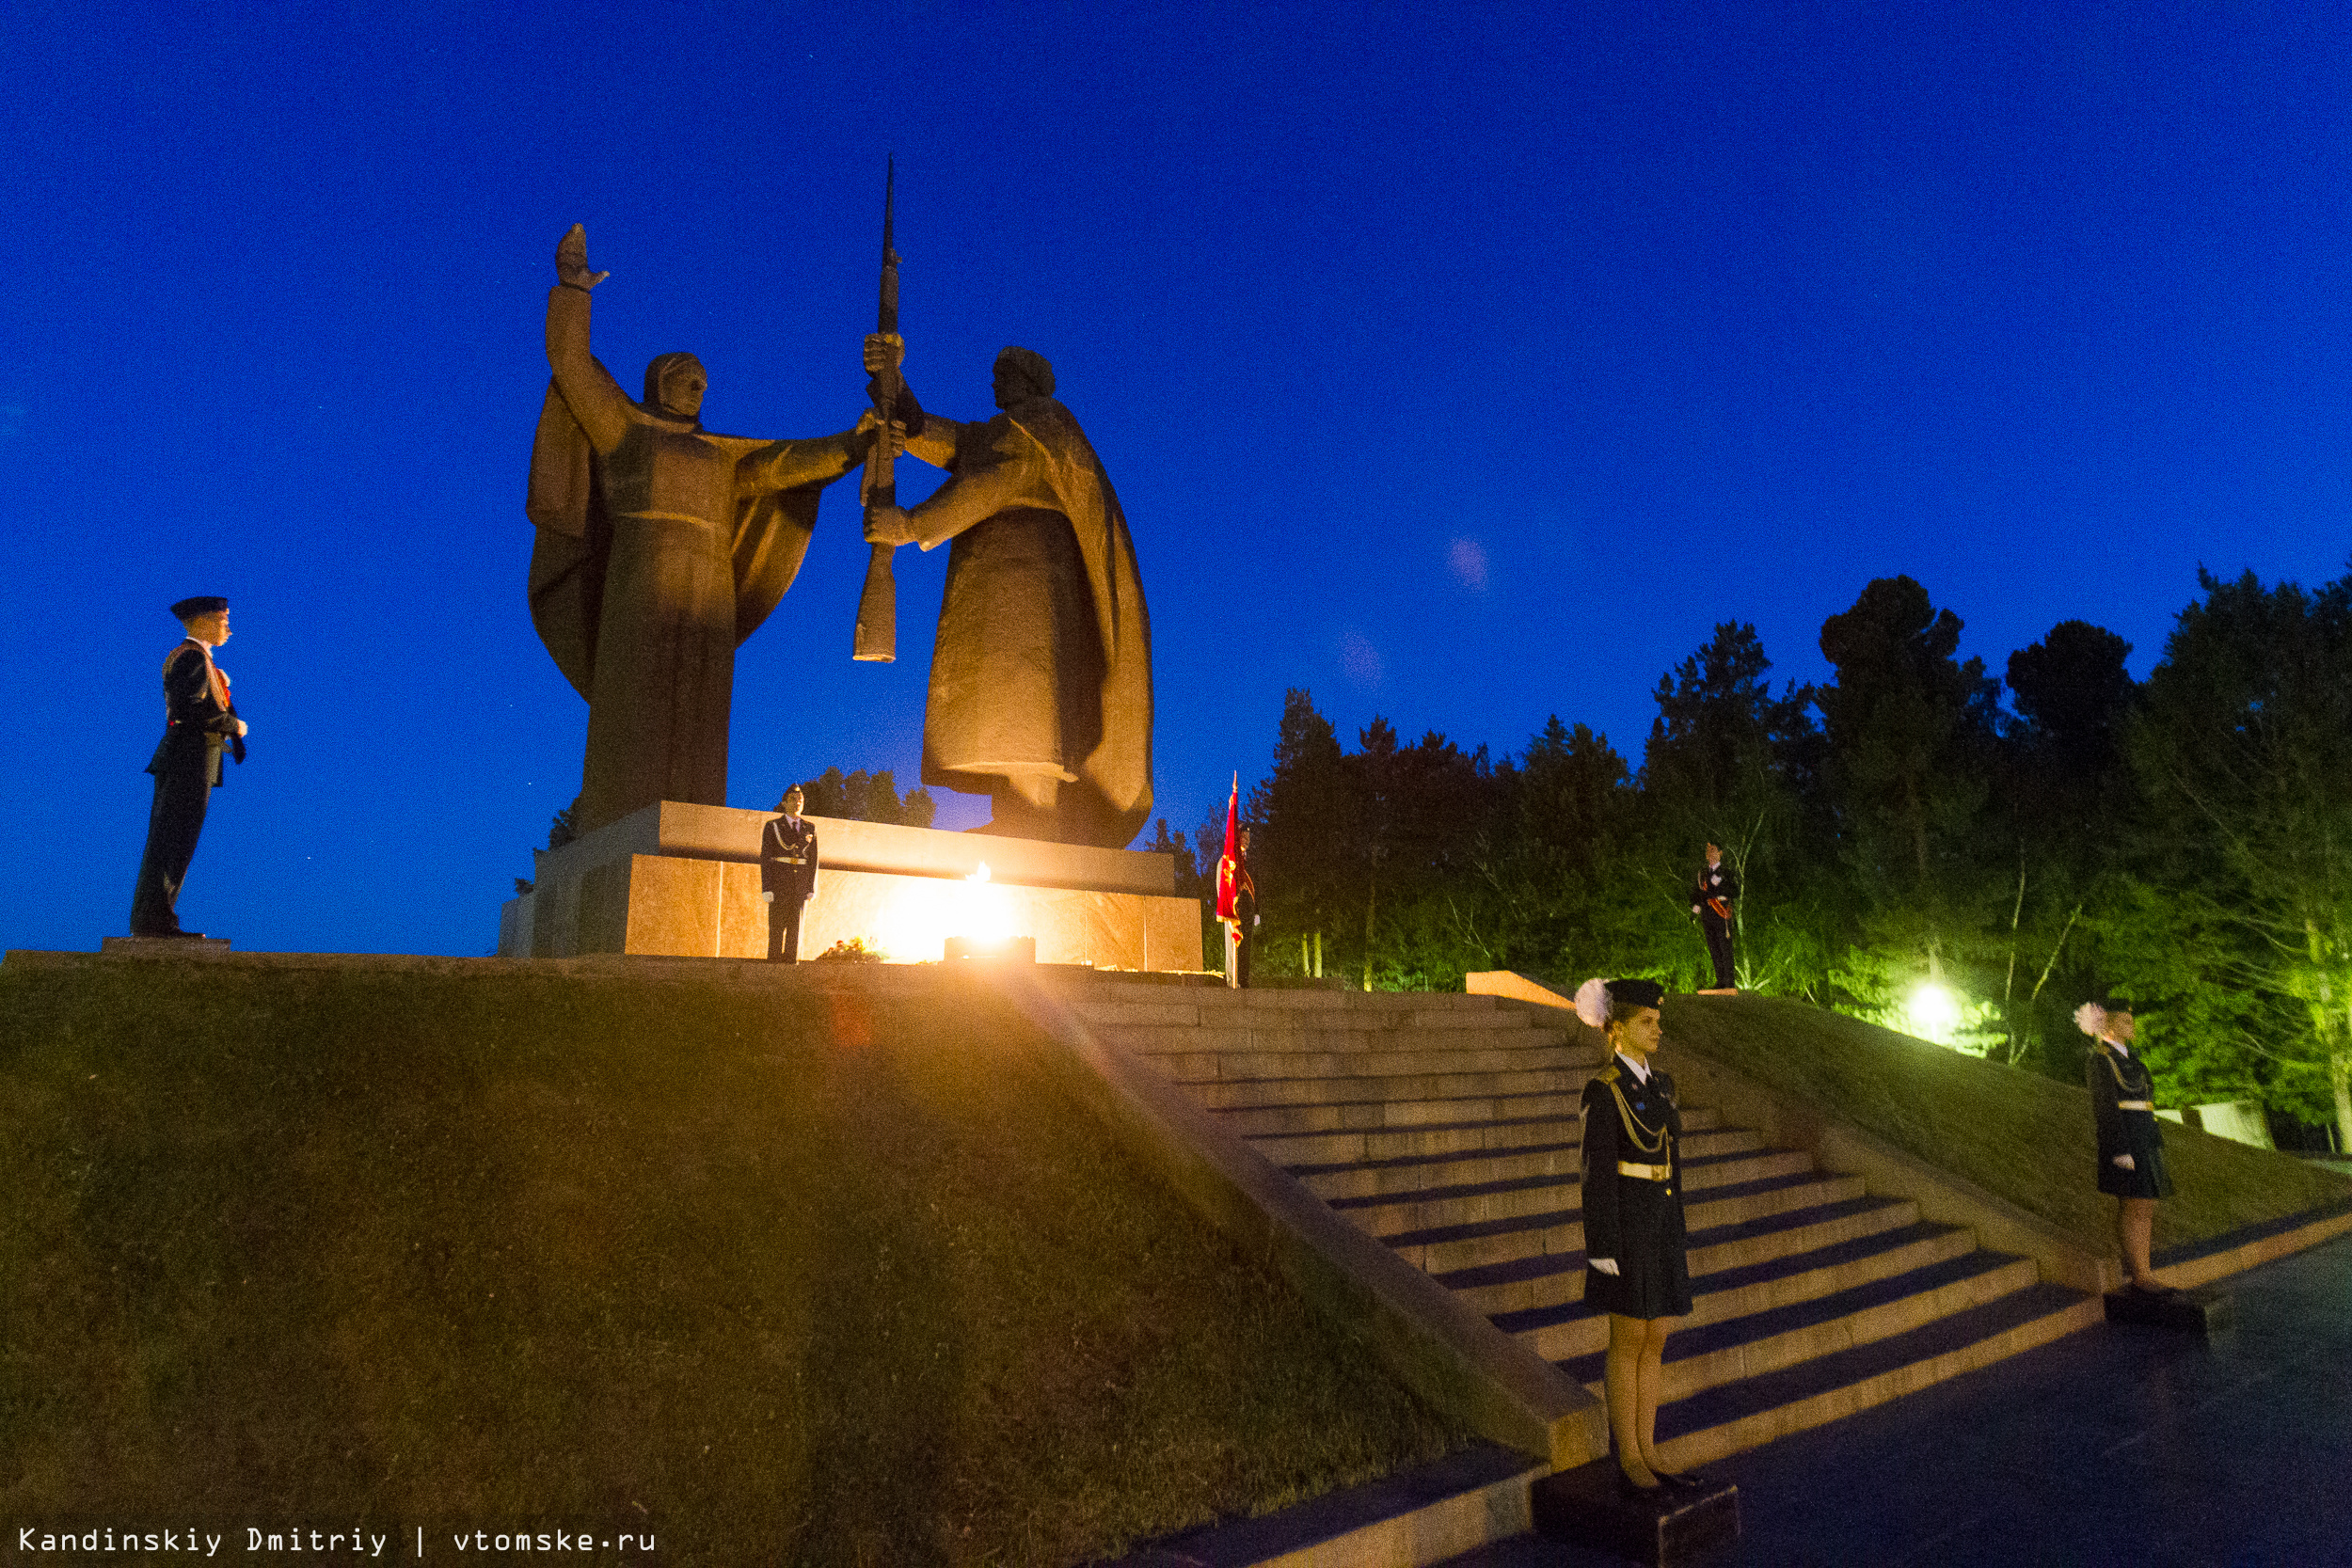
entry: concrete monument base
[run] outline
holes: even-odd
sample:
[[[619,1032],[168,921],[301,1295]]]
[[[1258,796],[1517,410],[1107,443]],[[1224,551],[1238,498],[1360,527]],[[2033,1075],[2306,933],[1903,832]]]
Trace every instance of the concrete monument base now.
[[[1201,968],[1199,902],[1175,896],[1172,856],[811,816],[819,839],[818,892],[803,910],[799,950],[807,958],[851,939],[898,961],[939,961],[949,939],[1033,938],[1037,961],[1129,970],[1196,971]],[[651,805],[557,850],[538,852],[534,892],[508,900],[501,912],[500,956],[554,958],[603,953],[758,958],[768,952],[768,908],[761,898],[758,856],[761,829],[776,814],[664,801]]]
[[[194,936],[166,937],[126,936],[102,939],[102,954],[117,957],[179,958],[225,955],[231,950],[230,939]]]

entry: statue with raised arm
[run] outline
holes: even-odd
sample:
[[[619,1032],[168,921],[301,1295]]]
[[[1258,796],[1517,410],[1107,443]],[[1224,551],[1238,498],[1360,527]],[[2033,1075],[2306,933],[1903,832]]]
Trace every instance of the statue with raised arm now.
[[[583,228],[576,224],[559,245],[545,328],[551,376],[533,445],[526,512],[538,530],[528,587],[534,624],[552,657],[591,706],[578,828],[586,833],[657,800],[724,805],[734,651],[771,613],[797,574],[810,537],[821,490],[864,457],[873,418],[842,434],[797,441],[769,441],[710,434],[699,421],[707,373],[691,353],[661,354],[645,370],[643,401],[630,400],[590,350],[590,291],[609,275],[587,268]]]
[[[999,414],[983,423],[959,424],[905,404],[903,450],[953,476],[916,508],[868,505],[866,536],[876,545],[915,544],[927,550],[952,540],[928,693],[922,760],[923,784],[992,796],[994,815],[983,832],[1123,848],[1149,819],[1152,798],[1151,751],[1152,707],[1148,622],[1132,540],[1110,482],[1076,420],[1056,399],[1051,364],[1031,350],[1009,346],[996,357],[993,387]],[[866,368],[878,377],[903,356],[896,334],[867,339]]]

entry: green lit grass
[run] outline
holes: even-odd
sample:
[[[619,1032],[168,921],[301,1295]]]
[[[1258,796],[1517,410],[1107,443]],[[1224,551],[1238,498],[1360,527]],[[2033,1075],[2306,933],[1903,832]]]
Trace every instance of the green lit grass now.
[[[1678,1042],[2054,1223],[2096,1252],[2112,1248],[2114,1200],[2095,1192],[2095,1144],[2088,1092],[2031,1071],[1974,1058],[1888,1030],[1786,999],[1741,997],[1670,997],[1664,1014],[1667,1039]],[[2154,1242],[2158,1251],[2352,1198],[2352,1181],[2296,1159],[2167,1123],[2162,1134],[2178,1194],[2158,1206]]]
[[[0,1515],[13,1524],[149,1521],[653,1530],[666,1560],[903,1564],[1071,1562],[1220,1514],[1259,1512],[1438,1453],[1465,1441],[1162,1190],[1136,1176],[1071,1092],[1050,1044],[977,986],[949,976],[803,967],[784,990],[576,975],[352,973],[158,963],[0,975]]]

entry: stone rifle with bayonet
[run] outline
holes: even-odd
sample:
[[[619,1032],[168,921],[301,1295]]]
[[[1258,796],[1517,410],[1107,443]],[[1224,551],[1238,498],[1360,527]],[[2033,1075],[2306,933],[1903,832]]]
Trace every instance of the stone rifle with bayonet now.
[[[904,400],[904,377],[896,363],[882,367],[869,381],[869,393],[879,421],[862,471],[861,501],[869,519],[875,508],[895,506],[895,445],[890,425]],[[895,660],[896,588],[892,573],[893,545],[875,544],[870,546],[869,561],[860,600],[854,637],[853,658],[859,661],[888,662]],[[898,334],[898,258],[893,247],[894,157],[887,168],[877,333],[889,336]]]

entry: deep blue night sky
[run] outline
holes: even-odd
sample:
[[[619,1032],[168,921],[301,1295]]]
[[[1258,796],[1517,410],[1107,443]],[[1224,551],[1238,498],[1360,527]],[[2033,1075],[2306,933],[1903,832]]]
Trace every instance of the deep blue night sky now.
[[[1637,762],[1658,676],[1727,619],[1755,622],[1782,676],[1822,677],[1817,631],[1876,575],[1917,577],[1992,666],[2071,616],[2121,632],[2144,675],[2202,565],[2317,583],[2345,571],[2352,494],[2352,13],[2341,5],[1545,5],[1540,7],[946,5],[107,7],[0,3],[0,495],[12,603],[13,804],[0,833],[0,946],[87,948],[126,927],[176,598],[227,593],[238,632],[221,657],[254,729],[252,760],[217,795],[181,913],[246,948],[486,953],[500,904],[577,786],[586,712],[531,631],[522,478],[547,374],[540,326],[556,240],[581,220],[596,267],[596,350],[629,388],[654,353],[691,348],[709,368],[708,426],[765,437],[838,430],[862,407],[884,154],[897,152],[909,381],[942,414],[985,417],[993,353],[1011,341],[1044,352],[1121,494],[1154,622],[1160,812],[1186,829],[1265,767],[1285,687],[1306,686],[1347,737],[1373,717],[1511,752],[1552,714],[1595,724]],[[924,682],[946,553],[899,555],[901,660],[867,667],[848,657],[863,550],[851,482],[830,491],[802,578],[738,659],[730,803],[755,807],[830,764],[915,773]],[[946,796],[943,826],[979,821],[985,803]],[[903,461],[905,499],[936,477]]]

